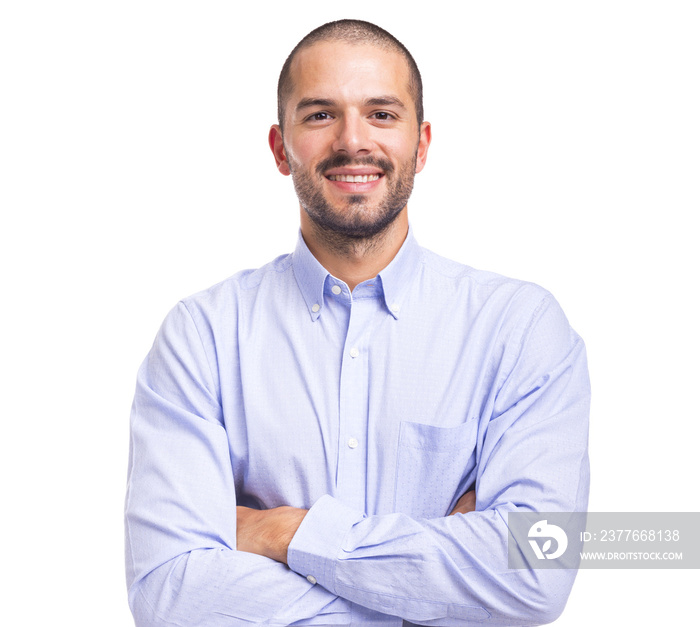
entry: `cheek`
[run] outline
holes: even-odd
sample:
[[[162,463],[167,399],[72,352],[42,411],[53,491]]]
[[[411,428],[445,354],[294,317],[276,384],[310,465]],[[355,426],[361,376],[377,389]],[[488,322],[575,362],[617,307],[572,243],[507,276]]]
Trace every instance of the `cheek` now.
[[[325,140],[320,133],[300,137],[296,137],[287,148],[288,152],[297,163],[307,167],[325,156],[329,149]]]
[[[389,157],[399,162],[405,162],[413,160],[416,153],[418,142],[416,137],[408,137],[402,134],[391,137],[384,137],[382,143],[382,149]]]

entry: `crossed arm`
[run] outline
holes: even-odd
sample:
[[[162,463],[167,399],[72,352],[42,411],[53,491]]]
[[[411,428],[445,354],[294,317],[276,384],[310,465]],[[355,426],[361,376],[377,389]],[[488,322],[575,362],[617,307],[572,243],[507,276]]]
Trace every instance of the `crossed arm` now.
[[[258,510],[241,506],[237,506],[237,549],[241,551],[257,554],[274,560],[281,563],[287,564],[287,555],[289,544],[304,518],[308,510],[286,506],[279,507],[267,510]],[[466,514],[475,510],[476,496],[475,491],[471,490],[461,496],[450,515],[454,515],[458,513]]]
[[[470,502],[475,493],[465,494],[452,512],[471,515],[424,518],[397,513],[368,516],[326,493],[308,510],[285,507],[261,511],[236,506],[236,486],[229,441],[208,362],[192,320],[181,308],[166,324],[140,374],[133,408],[129,489],[126,507],[127,572],[130,602],[138,627],[179,624],[234,625],[347,624],[351,613],[364,618],[381,614],[399,617],[416,624],[446,627],[487,620],[489,625],[540,624],[554,620],[563,607],[576,573],[564,570],[511,571],[505,564],[508,553],[508,512],[524,509],[540,511],[584,511],[588,489],[587,436],[588,386],[583,345],[571,333],[558,311],[546,310],[522,348],[532,359],[517,359],[485,419],[484,435],[479,441],[478,512]],[[562,338],[552,338],[551,326]]]

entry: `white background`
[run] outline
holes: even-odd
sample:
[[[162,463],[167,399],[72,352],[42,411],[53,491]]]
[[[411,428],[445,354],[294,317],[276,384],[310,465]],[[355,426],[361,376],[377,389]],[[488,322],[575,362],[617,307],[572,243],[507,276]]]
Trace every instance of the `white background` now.
[[[130,625],[123,573],[122,509],[127,467],[128,416],[136,371],[167,311],[180,299],[246,267],[256,267],[294,247],[299,213],[290,180],[277,174],[265,138],[274,120],[276,79],[284,58],[305,32],[330,19],[355,16],[385,26],[411,49],[424,75],[426,116],[434,125],[428,166],[418,177],[409,210],[419,243],[459,262],[540,283],[555,294],[588,347],[593,390],[590,442],[593,511],[700,511],[698,480],[698,264],[696,215],[700,207],[700,18],[696,1],[494,2],[260,3],[257,8],[226,2],[39,2],[16,0],[0,7],[0,146],[3,434],[1,441],[2,510],[3,623],[10,625]],[[695,620],[700,571],[582,570],[559,626],[689,624]]]

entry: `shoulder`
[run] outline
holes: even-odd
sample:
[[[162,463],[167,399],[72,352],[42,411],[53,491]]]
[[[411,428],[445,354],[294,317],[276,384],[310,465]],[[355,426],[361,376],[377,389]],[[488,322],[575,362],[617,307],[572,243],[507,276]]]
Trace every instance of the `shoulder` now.
[[[470,307],[509,310],[513,313],[518,311],[525,315],[530,315],[536,310],[554,299],[549,291],[535,283],[472,267],[444,257],[426,249],[422,249],[425,282],[436,285],[436,289],[449,290],[456,298],[470,304]]]
[[[473,268],[424,250],[424,265],[428,276],[433,275],[432,282],[439,286],[440,291],[449,290],[451,301],[458,310],[458,318],[467,329],[468,333],[478,334],[493,341],[494,351],[501,356],[501,371],[506,374],[518,363],[552,369],[559,364],[575,358],[585,360],[585,347],[582,339],[574,330],[559,303],[550,291],[535,283]]]
[[[256,290],[281,280],[291,267],[291,254],[284,254],[257,269],[244,269],[215,284],[208,288],[182,299],[182,303],[189,309],[207,309],[225,306],[232,303],[248,292]]]
[[[229,324],[235,320],[244,304],[255,300],[260,291],[276,292],[293,278],[291,270],[291,254],[284,254],[257,269],[244,269],[205,289],[181,299],[172,311],[170,315],[185,315],[190,318],[198,328],[216,326],[220,324]]]
[[[548,290],[535,283],[479,269],[448,259],[422,248],[424,270],[421,291],[434,300],[448,306],[465,325],[488,336],[495,334],[510,351],[518,352],[528,342],[537,345],[571,346],[580,343],[581,339],[571,327],[568,319],[554,295]]]

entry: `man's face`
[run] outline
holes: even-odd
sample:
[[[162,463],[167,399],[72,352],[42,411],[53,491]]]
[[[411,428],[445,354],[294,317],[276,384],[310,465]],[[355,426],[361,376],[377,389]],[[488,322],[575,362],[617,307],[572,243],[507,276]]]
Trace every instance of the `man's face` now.
[[[280,171],[292,175],[296,191],[306,216],[324,230],[355,238],[366,238],[378,234],[395,219],[405,207],[412,189],[414,176],[424,165],[430,138],[430,128],[427,122],[419,130],[413,98],[409,90],[409,71],[405,60],[400,54],[370,45],[353,45],[341,42],[321,42],[299,52],[292,65],[293,90],[286,104],[284,138],[276,125],[271,131],[270,140]]]

